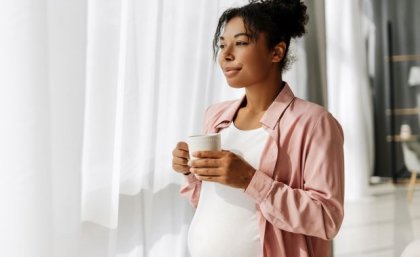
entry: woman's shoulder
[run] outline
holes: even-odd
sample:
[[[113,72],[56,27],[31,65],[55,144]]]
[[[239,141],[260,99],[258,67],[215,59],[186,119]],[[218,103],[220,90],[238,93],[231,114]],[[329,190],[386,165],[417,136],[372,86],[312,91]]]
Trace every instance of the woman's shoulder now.
[[[311,112],[312,113],[319,113],[328,112],[326,108],[323,106],[319,104],[306,100],[296,97],[293,103],[295,108],[300,109]]]
[[[321,116],[327,114],[329,114],[329,111],[323,106],[319,104],[306,100],[296,97],[292,104],[291,109],[295,112],[300,113],[311,116]]]
[[[325,107],[315,103],[302,99],[296,98],[294,102],[294,108],[298,116],[304,117],[302,120],[306,123],[313,128],[317,127],[322,127],[325,129],[326,127],[335,128],[338,133],[343,137],[343,130],[339,122]]]
[[[207,108],[208,112],[210,110],[215,111],[224,110],[231,106],[233,104],[239,101],[241,99],[236,99],[234,100],[230,100],[218,102],[210,105]]]
[[[204,127],[205,131],[209,131],[214,125],[222,116],[222,115],[229,116],[228,114],[230,113],[235,106],[234,105],[239,103],[240,99],[236,99],[238,100],[231,100],[219,102],[208,106],[204,114]]]
[[[233,104],[238,103],[239,100],[240,102],[240,99],[235,99],[237,100],[229,100],[216,103],[212,104],[208,106],[205,112],[205,115],[207,118],[212,117],[217,117],[224,113],[227,109],[233,105]]]
[[[289,109],[290,110],[289,114],[290,114],[296,118],[298,118],[298,117],[304,121],[311,123],[313,122],[316,123],[323,119],[332,120],[335,122],[337,122],[335,118],[327,109],[327,108],[316,103],[311,102],[303,99],[297,98],[295,98]]]

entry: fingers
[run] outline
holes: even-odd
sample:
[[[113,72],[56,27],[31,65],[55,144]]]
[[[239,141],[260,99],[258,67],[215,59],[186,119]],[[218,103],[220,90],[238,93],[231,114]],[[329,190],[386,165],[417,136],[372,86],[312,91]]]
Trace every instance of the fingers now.
[[[180,141],[182,142],[178,142],[176,148],[182,150],[189,152],[188,151],[188,144],[186,142]]]
[[[188,160],[187,160],[184,158],[174,157],[172,161],[172,166],[174,170],[178,172],[185,173],[190,172],[190,168],[187,164]]]
[[[178,142],[175,148],[172,153],[174,157],[178,157],[182,158],[189,159],[189,155],[188,146],[185,142]]]
[[[190,168],[189,171],[198,176],[212,176],[216,177],[224,175],[223,170],[218,168]]]
[[[222,150],[224,151],[199,151],[192,153],[192,155],[198,158],[212,158],[216,159],[217,158],[221,158],[225,156],[226,155],[231,154],[231,152]]]
[[[225,175],[223,167],[223,162],[222,157],[230,154],[230,152],[214,151],[201,151],[196,153],[199,159],[193,159],[188,163],[191,167],[190,171],[195,174],[199,176],[218,176]]]
[[[189,166],[188,164],[188,160],[184,158],[177,157],[173,157],[172,163],[177,165],[188,166]]]
[[[190,167],[188,166],[189,154],[188,149],[188,145],[184,142],[178,142],[176,147],[173,151],[172,153],[173,157],[172,162],[172,167],[176,172],[185,173],[189,172]]]
[[[189,166],[181,165],[173,163],[172,166],[173,170],[175,170],[177,172],[182,173],[186,173],[190,172],[190,168]]]
[[[205,176],[195,175],[197,179],[198,179],[202,181],[209,181],[216,182],[215,179],[216,181],[216,177],[210,176]]]
[[[175,148],[172,153],[174,157],[183,158],[185,158],[187,161],[189,158],[189,152],[181,149]]]
[[[188,163],[189,166],[196,168],[215,168],[220,166],[219,161],[218,159],[193,159],[195,160],[190,160]]]
[[[195,174],[196,178],[202,181],[213,182],[224,184],[226,184],[225,182],[225,178],[222,176],[209,176],[199,175]]]

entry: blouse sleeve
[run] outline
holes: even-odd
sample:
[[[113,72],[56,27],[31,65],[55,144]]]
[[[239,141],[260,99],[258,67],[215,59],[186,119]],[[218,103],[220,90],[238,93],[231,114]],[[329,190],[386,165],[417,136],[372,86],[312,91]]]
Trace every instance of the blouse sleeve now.
[[[327,240],[332,239],[338,232],[344,216],[343,204],[344,198],[344,161],[343,144],[344,138],[342,128],[332,115],[326,112],[325,115],[321,115],[311,131],[309,139],[305,142],[306,154],[302,162],[304,184],[302,189],[292,188],[284,183],[274,180],[263,172],[257,170],[245,192],[251,196],[259,205],[263,216],[276,227],[282,230],[321,238]]]
[[[180,193],[183,197],[187,198],[191,205],[195,208],[197,208],[198,203],[200,194],[201,186],[201,181],[196,178],[194,174],[190,174],[185,177],[187,181],[185,185],[181,187],[180,192]]]

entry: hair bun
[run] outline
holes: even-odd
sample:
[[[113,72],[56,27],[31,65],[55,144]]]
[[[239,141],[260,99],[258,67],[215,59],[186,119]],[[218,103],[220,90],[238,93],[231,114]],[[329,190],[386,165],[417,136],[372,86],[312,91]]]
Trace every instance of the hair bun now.
[[[277,14],[277,17],[283,21],[281,22],[287,22],[288,26],[288,33],[291,38],[300,37],[306,32],[305,27],[307,23],[309,18],[307,14],[307,8],[305,4],[300,0],[249,0],[250,3],[266,5],[271,11],[274,15]]]

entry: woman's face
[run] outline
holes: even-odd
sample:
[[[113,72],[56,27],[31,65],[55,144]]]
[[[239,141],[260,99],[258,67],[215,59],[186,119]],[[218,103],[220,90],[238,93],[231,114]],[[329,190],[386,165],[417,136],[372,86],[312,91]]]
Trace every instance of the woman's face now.
[[[258,40],[253,40],[247,35],[242,18],[238,17],[234,17],[228,22],[225,27],[222,35],[219,40],[219,51],[218,60],[229,85],[232,87],[238,88],[245,87],[264,82],[268,77],[270,72],[273,72],[273,69],[277,69],[277,63],[273,63],[273,53],[268,48],[266,42],[266,36],[262,33],[258,34]]]

